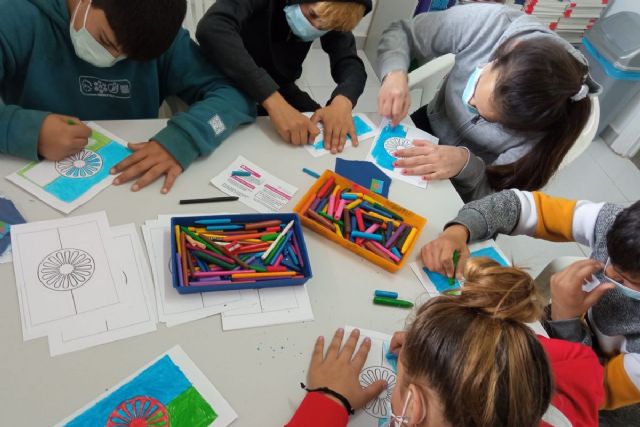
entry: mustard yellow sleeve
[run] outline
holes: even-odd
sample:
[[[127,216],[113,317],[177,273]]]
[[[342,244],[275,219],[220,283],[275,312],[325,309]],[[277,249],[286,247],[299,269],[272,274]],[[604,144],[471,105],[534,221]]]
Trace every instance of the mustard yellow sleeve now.
[[[625,355],[621,354],[609,360],[604,367],[605,371],[604,379],[605,383],[606,399],[603,409],[610,410],[640,402],[640,392],[629,376],[624,364]]]
[[[534,238],[535,237],[551,241],[561,242],[574,241],[573,232],[573,219],[577,201],[550,196],[541,192],[533,192],[532,194],[536,205],[537,221],[535,228]]]

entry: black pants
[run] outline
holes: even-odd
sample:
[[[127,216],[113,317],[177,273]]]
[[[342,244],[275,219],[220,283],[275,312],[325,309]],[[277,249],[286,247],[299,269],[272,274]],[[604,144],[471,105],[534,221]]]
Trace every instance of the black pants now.
[[[278,91],[292,107],[296,108],[299,112],[314,112],[321,107],[308,93],[302,90],[294,83],[291,83],[286,85],[281,86]],[[261,105],[258,105],[258,116],[264,116],[269,115]]]
[[[412,113],[410,116],[415,126],[420,129],[432,135],[434,135],[433,131],[431,127],[427,113],[427,106],[429,105],[424,105]]]

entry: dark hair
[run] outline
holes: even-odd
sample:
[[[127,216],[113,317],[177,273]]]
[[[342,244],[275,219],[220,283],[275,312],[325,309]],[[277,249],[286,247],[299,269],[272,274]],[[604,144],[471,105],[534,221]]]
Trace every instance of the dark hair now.
[[[493,96],[500,118],[499,122],[506,128],[531,134],[532,138],[541,138],[525,156],[510,164],[488,166],[487,171],[489,182],[494,190],[514,188],[532,191],[543,187],[559,167],[564,157],[580,135],[589,118],[591,111],[591,101],[588,96],[578,101],[570,99],[580,91],[589,67],[580,62],[557,41],[540,37],[533,40],[512,39],[505,42],[497,49],[492,58],[494,67],[498,73]]]
[[[612,263],[625,273],[629,273],[635,275],[640,273],[640,202],[639,200],[618,214],[607,234],[607,249]]]
[[[488,258],[474,258],[465,264],[465,283],[460,296],[441,296],[433,298],[419,308],[414,321],[409,328],[401,354],[402,364],[410,384],[433,390],[441,400],[445,419],[454,427],[484,427],[503,426],[536,427],[550,404],[553,387],[551,369],[544,349],[534,333],[524,322],[531,322],[540,318],[544,304],[535,287],[533,279],[524,271],[511,267],[503,267]]]
[[[186,0],[93,0],[93,6],[104,11],[109,24],[113,30],[118,43],[122,48],[123,52],[131,59],[145,61],[156,59],[169,49],[175,38],[186,15]]]

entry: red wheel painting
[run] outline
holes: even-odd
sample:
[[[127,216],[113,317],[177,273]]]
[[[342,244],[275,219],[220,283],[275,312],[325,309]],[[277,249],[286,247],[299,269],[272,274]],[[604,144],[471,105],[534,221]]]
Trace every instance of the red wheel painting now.
[[[169,427],[170,423],[168,411],[161,402],[151,397],[143,396],[138,396],[121,403],[111,414],[107,420],[106,427]]]

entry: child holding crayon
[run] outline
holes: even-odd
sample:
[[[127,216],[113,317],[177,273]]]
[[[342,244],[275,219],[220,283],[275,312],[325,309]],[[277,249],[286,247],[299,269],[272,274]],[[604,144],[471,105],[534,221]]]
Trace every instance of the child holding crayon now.
[[[479,258],[467,263],[464,274],[466,282],[460,296],[440,296],[432,299],[420,307],[407,331],[395,333],[390,348],[399,353],[397,379],[391,398],[388,426],[498,426],[529,427],[566,425],[597,426],[598,408],[604,398],[602,383],[602,370],[593,351],[584,345],[538,336],[524,323],[536,320],[542,313],[543,303],[530,276],[517,268],[502,267],[492,260]],[[356,411],[384,390],[385,382],[379,381],[363,389],[357,380],[371,346],[367,338],[356,352],[359,331],[352,332],[341,349],[344,333],[340,328],[333,338],[325,356],[323,336],[317,339],[310,364],[306,386],[309,391],[287,427],[305,426],[342,427],[347,425],[351,408]]]
[[[139,177],[132,187],[135,192],[164,175],[163,193],[168,192],[176,179],[197,157],[208,155],[239,125],[254,121],[255,107],[201,56],[197,46],[181,26],[186,12],[186,0],[137,0],[133,2],[108,0],[0,0],[0,97],[5,105],[0,102],[0,152],[32,160],[46,159],[56,161],[84,150],[92,131],[80,121],[156,118],[161,104],[168,96],[176,95],[192,106],[189,110],[174,116],[165,128],[145,142],[129,145],[133,153],[110,172],[119,175],[114,181],[115,186]]]
[[[551,303],[547,310],[545,327],[551,336],[594,346],[603,358],[605,371],[606,401],[603,409],[614,409],[640,402],[640,201],[625,208],[617,204],[569,200],[553,197],[540,192],[527,192],[516,190],[506,190],[465,205],[454,219],[448,223],[439,238],[426,245],[422,250],[423,262],[427,268],[450,276],[453,272],[451,259],[454,249],[461,252],[460,266],[468,257],[467,243],[494,238],[497,234],[526,235],[552,241],[574,241],[590,247],[592,252],[589,260],[577,262],[551,278]],[[596,287],[589,291],[583,289],[584,282],[590,282]]]
[[[230,79],[259,105],[259,113],[270,117],[275,128],[284,141],[297,145],[311,144],[319,133],[317,122],[323,122],[325,147],[333,153],[342,151],[348,134],[355,146],[358,142],[351,113],[364,89],[367,76],[363,63],[357,55],[355,39],[351,32],[372,7],[371,0],[217,0],[198,25],[197,36],[204,53]],[[296,83],[302,72],[302,65],[315,39],[320,40],[323,49],[329,56],[332,76],[337,84],[327,105],[322,107],[307,93],[301,90]],[[302,112],[314,112],[310,119]]]

